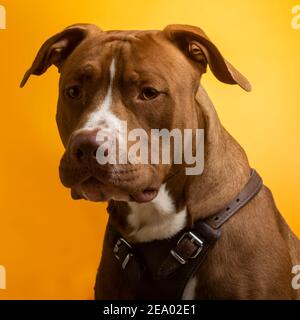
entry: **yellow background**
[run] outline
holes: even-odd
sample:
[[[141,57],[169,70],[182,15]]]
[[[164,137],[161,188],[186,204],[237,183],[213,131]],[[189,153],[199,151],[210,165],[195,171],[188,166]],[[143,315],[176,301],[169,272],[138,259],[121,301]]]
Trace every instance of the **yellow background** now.
[[[300,160],[299,140],[300,92],[300,32],[291,28],[291,9],[298,2],[285,0],[218,0],[149,0],[145,1],[135,0],[69,0],[35,1],[0,0],[7,10],[7,30],[0,30],[0,138],[0,264],[5,266],[7,273],[7,290],[0,290],[0,299],[89,299],[93,297],[93,284],[100,256],[104,228],[106,221],[105,204],[96,204],[71,200],[68,191],[61,186],[58,176],[58,163],[63,150],[55,124],[58,73],[54,67],[42,77],[33,77],[22,91],[18,86],[24,72],[31,63],[41,44],[48,38],[68,25],[79,22],[97,23],[103,30],[114,29],[145,29],[162,28],[169,23],[185,23],[202,27],[217,45],[226,58],[245,74],[253,85],[253,92],[249,94],[236,87],[219,83],[210,73],[204,77],[203,82],[214,102],[225,127],[235,136],[247,152],[252,165],[261,173],[266,184],[272,189],[278,207],[293,230],[300,236],[299,200]]]

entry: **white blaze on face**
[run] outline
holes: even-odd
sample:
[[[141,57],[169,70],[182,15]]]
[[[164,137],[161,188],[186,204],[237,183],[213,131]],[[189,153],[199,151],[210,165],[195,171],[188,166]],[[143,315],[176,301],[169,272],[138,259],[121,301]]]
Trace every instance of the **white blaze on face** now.
[[[106,94],[104,99],[100,105],[90,114],[86,122],[83,127],[85,129],[92,129],[98,127],[105,129],[110,132],[115,133],[119,132],[121,125],[120,119],[115,116],[110,110],[112,105],[113,97],[113,85],[114,79],[116,72],[116,63],[113,57],[110,67],[109,72],[109,86]]]
[[[112,102],[112,93],[113,81],[115,76],[116,70],[115,60],[113,57],[110,67],[110,81],[108,90],[104,100],[101,105],[100,108],[102,112],[108,111],[111,106]]]
[[[116,149],[117,151],[117,142],[119,139],[119,144],[126,148],[126,144],[124,140],[125,135],[124,134],[125,130],[124,121],[122,121],[111,111],[111,107],[113,102],[113,90],[114,80],[116,72],[116,62],[113,57],[109,70],[109,85],[105,96],[102,102],[88,117],[87,121],[79,131],[82,130],[98,128],[99,130],[96,139],[99,142],[101,142],[101,147],[97,151],[97,160],[100,164],[104,164],[108,162],[112,164],[117,164],[116,156],[117,157]],[[109,154],[105,157],[104,154],[106,149],[109,150]]]

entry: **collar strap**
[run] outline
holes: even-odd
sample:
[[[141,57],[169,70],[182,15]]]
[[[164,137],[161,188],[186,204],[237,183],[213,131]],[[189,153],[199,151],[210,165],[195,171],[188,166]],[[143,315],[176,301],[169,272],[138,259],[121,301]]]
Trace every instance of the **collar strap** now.
[[[262,187],[263,183],[261,178],[257,172],[252,168],[250,178],[245,186],[239,194],[222,210],[211,217],[205,220],[212,228],[217,229],[219,228],[228,220],[240,209],[244,206],[259,192]]]
[[[223,224],[231,218],[237,211],[248,203],[260,190],[263,184],[261,178],[253,168],[248,182],[242,190],[224,209],[212,216],[204,220],[200,220],[196,221],[192,229],[186,228],[170,239],[158,240],[145,243],[129,244],[109,222],[106,236],[109,244],[112,249],[115,259],[118,262],[128,284],[135,296],[141,299],[181,299],[185,287],[188,281],[194,273],[198,270],[205,260],[209,251],[220,236]],[[96,294],[97,292],[97,282],[96,284]]]

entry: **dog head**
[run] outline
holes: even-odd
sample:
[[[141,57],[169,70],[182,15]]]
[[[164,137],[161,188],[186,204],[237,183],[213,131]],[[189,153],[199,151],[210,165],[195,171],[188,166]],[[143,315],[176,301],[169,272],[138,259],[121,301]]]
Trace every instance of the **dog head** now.
[[[195,98],[201,76],[205,72],[208,64],[215,77],[225,83],[239,85],[247,91],[251,89],[249,82],[225,59],[200,28],[183,25],[169,25],[162,31],[114,31],[104,32],[94,25],[78,24],[69,27],[47,40],[40,49],[31,67],[26,73],[20,86],[24,86],[30,75],[41,75],[52,65],[56,66],[60,73],[59,95],[56,121],[65,150],[60,166],[60,177],[63,184],[71,189],[73,198],[83,198],[94,201],[115,200],[145,202],[150,201],[155,197],[160,186],[177,169],[172,160],[169,164],[155,163],[140,163],[136,161],[139,157],[138,153],[128,152],[133,143],[124,138],[124,127],[126,123],[126,131],[134,135],[136,129],[142,129],[150,136],[151,129],[196,129],[204,123],[200,111],[195,102]],[[126,163],[121,161],[101,163],[98,159],[110,156],[113,150],[125,160],[130,156],[132,161]],[[110,135],[116,143],[114,145],[106,139]],[[100,138],[105,135],[105,139]]]

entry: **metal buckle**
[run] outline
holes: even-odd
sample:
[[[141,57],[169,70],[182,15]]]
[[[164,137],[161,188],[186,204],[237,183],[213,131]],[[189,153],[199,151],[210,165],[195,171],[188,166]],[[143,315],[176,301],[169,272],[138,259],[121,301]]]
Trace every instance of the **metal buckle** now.
[[[203,241],[194,234],[193,232],[189,231],[188,231],[181,236],[177,243],[177,247],[180,243],[185,237],[188,237],[190,241],[198,246],[198,248],[195,253],[191,256],[190,255],[189,259],[193,259],[197,257],[202,250],[203,246]],[[186,264],[187,262],[181,255],[176,252],[176,248],[174,248],[171,251],[172,256],[179,262],[182,264]]]
[[[123,238],[119,238],[116,243],[113,250],[114,255],[118,261],[119,260],[122,258],[118,255],[121,245],[125,245],[131,252],[132,248],[131,245]],[[130,251],[126,256],[122,262],[122,269],[124,270],[126,267],[130,259],[133,255]]]

